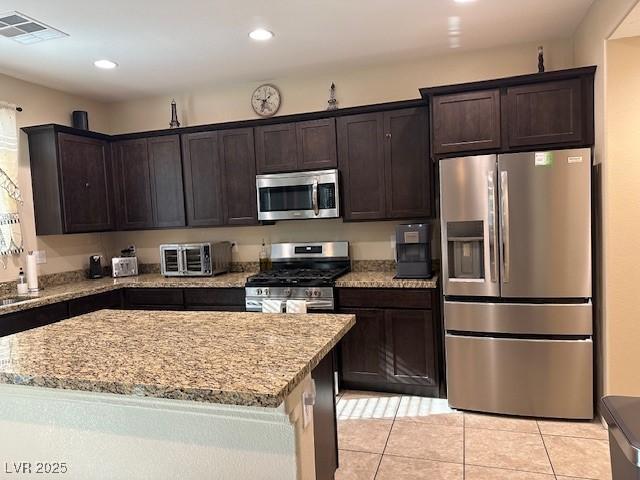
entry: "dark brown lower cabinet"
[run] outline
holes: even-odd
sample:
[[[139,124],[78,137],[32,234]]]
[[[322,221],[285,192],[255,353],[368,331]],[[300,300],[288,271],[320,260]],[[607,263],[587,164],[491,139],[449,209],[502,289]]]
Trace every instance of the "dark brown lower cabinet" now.
[[[27,310],[6,314],[0,316],[0,336],[10,335],[16,333],[47,325],[68,318],[68,308],[67,301],[53,304]]]
[[[347,389],[364,389],[439,397],[441,357],[440,320],[438,310],[437,290],[363,289],[338,289],[339,313],[351,313],[356,315],[356,324],[343,338],[339,346],[341,386]]]
[[[316,399],[313,410],[315,461],[316,480],[333,480],[338,466],[338,449],[336,407],[335,400],[336,396],[334,378],[334,349],[320,361],[311,373],[316,389]]]
[[[103,309],[117,309],[122,308],[123,299],[121,290],[114,290],[116,291],[111,291],[70,300],[68,303],[69,318],[84,314]]]
[[[152,310],[184,310],[184,296],[183,289],[177,288],[132,288],[124,290],[124,307],[127,309]]]

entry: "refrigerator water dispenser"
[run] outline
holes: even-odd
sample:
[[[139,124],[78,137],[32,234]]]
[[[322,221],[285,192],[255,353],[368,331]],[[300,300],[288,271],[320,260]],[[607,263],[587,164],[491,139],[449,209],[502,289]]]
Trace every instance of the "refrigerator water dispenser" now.
[[[449,277],[463,279],[480,279],[484,278],[484,246],[483,221],[468,221],[464,222],[447,222],[447,234],[449,269]]]

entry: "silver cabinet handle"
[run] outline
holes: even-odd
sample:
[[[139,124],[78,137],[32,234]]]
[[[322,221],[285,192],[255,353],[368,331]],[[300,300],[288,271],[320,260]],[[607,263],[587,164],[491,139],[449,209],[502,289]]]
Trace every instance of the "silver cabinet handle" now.
[[[317,178],[313,180],[312,191],[312,205],[314,212],[316,216],[319,214],[318,193],[318,182]]]
[[[491,171],[487,173],[488,206],[488,222],[489,244],[490,279],[494,284],[497,280],[497,270],[496,265],[497,253],[497,247],[498,243],[496,235],[497,235],[496,222],[496,207],[495,184],[494,180],[495,172]]]
[[[503,264],[502,278],[504,283],[508,283],[510,275],[510,236],[509,213],[509,194],[508,173],[505,171],[501,171],[501,221],[502,243],[502,254]]]

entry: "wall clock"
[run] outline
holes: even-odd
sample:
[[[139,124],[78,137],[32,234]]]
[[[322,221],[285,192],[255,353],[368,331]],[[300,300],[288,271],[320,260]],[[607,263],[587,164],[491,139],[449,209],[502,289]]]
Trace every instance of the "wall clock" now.
[[[251,102],[253,109],[259,116],[266,117],[272,116],[277,112],[280,107],[281,101],[281,96],[279,90],[274,85],[268,84],[263,84],[256,88],[251,97]]]

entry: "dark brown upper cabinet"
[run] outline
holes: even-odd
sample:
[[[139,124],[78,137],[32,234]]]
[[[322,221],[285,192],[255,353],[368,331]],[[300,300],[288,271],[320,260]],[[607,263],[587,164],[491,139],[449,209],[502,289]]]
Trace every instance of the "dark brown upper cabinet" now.
[[[379,220],[398,218],[421,218],[431,215],[432,179],[429,152],[428,118],[426,107],[399,110],[342,117],[338,118],[338,157],[343,187],[343,216],[346,221]]]
[[[185,226],[185,220],[180,143],[178,135],[120,141],[114,144],[114,184],[117,194],[117,204],[116,208],[118,229],[125,230],[177,227]]]
[[[513,147],[539,145],[543,144],[580,143],[583,137],[582,84],[580,78],[529,85],[524,85],[507,88],[506,95],[506,108],[508,116],[508,144]]]
[[[218,131],[205,132],[182,135],[183,162],[187,220],[188,225],[198,227],[224,225],[223,190],[222,170],[219,158],[218,143]]]
[[[106,231],[114,229],[109,143],[100,135],[80,135],[65,133],[66,128],[53,125],[26,128],[29,138],[29,145],[36,229],[37,235],[44,235]]]
[[[429,136],[427,108],[417,108],[386,112],[383,117],[385,135],[384,152],[385,162],[386,216],[390,218],[419,218],[431,215],[431,200],[432,196],[431,179],[431,167],[429,151]]]
[[[187,134],[182,136],[186,204],[188,225],[195,227],[229,225],[257,225],[257,210],[253,129],[244,128]]]
[[[298,160],[298,169],[303,170],[316,170],[336,168],[337,164],[336,133],[335,118],[326,118],[328,119],[313,120],[296,123],[297,152]]]
[[[498,89],[437,96],[433,98],[433,153],[441,154],[473,150],[496,149],[501,146],[501,128],[500,93]]]
[[[338,162],[342,178],[342,186],[343,216],[346,221],[385,219],[386,211],[384,141],[384,119],[382,113],[371,113],[342,117],[338,118],[337,128],[338,140]]]
[[[291,171],[335,168],[337,164],[336,153],[336,142],[335,119],[328,118],[316,120],[261,126],[255,128],[255,146],[257,170],[258,174],[285,172]]]
[[[225,130],[219,132],[219,155],[222,167],[223,188],[224,213],[225,225],[253,225],[257,224],[256,161],[254,146],[254,132],[252,128],[239,128],[241,129]]]
[[[575,148],[592,146],[594,141],[594,97],[593,84],[596,67],[583,67],[572,69],[555,71],[461,84],[420,89],[421,95],[431,103],[432,137],[432,153],[437,157],[480,154],[491,151],[496,153],[528,150],[560,148]]]

